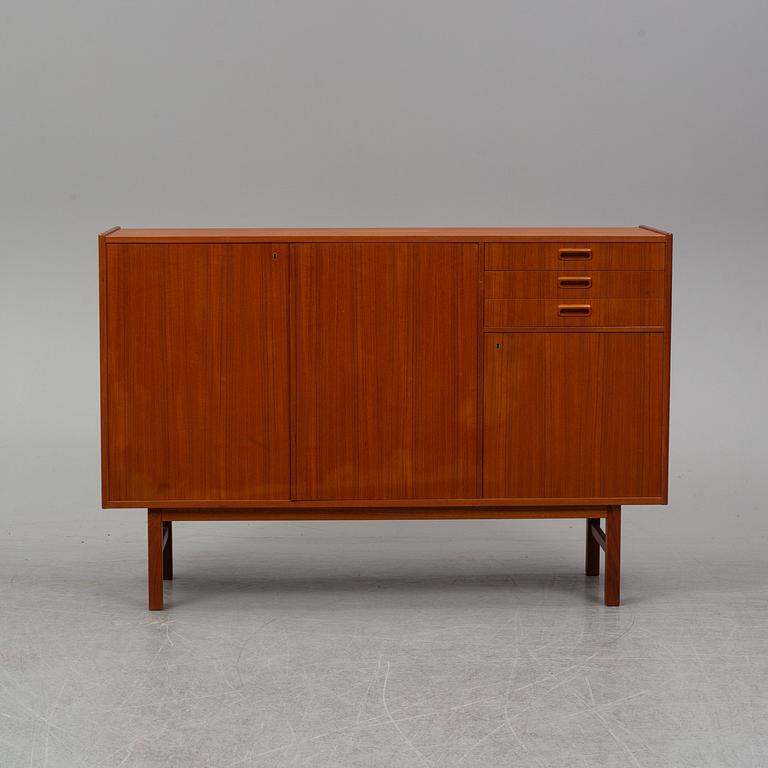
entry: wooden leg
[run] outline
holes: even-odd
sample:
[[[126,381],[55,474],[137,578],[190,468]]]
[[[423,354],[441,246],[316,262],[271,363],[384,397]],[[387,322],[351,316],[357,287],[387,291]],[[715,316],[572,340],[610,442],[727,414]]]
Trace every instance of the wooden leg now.
[[[593,534],[592,529],[600,526],[600,518],[588,518],[586,521],[586,539],[585,572],[587,576],[598,576],[600,563],[600,546],[597,540]]]
[[[163,533],[163,580],[173,580],[173,560],[172,537],[172,521],[165,521],[162,523]]]
[[[607,511],[606,526],[605,571],[605,606],[620,606],[620,559],[621,531],[621,506],[610,506]]]
[[[157,509],[148,509],[148,610],[163,610],[163,538],[162,511]]]

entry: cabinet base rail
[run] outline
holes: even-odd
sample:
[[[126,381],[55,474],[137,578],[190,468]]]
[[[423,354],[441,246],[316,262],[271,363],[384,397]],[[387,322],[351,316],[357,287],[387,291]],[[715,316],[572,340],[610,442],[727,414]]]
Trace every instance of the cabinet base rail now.
[[[163,581],[173,579],[172,521],[214,521],[231,520],[254,521],[347,520],[526,519],[586,519],[585,572],[587,576],[599,576],[601,548],[605,555],[604,600],[605,606],[618,606],[620,602],[621,505],[608,506],[533,508],[476,508],[472,509],[452,508],[407,509],[375,508],[353,509],[346,508],[313,510],[303,509],[181,509],[149,508],[147,517],[148,543],[148,610],[162,610],[164,606]],[[605,519],[605,531],[601,527],[601,519]]]

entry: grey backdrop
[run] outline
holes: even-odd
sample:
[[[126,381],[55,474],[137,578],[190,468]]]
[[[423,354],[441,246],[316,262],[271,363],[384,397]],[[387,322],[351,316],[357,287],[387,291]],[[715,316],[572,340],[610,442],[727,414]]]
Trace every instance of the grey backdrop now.
[[[766,537],[766,356],[768,201],[766,3],[736,2],[443,2],[115,2],[37,3],[4,0],[0,17],[0,165],[2,374],[0,381],[2,464],[0,518],[6,544],[44,535],[53,548],[123,524],[140,541],[144,519],[134,511],[99,511],[97,232],[110,226],[527,225],[621,225],[647,223],[675,232],[670,507],[629,510],[625,524],[628,548],[639,529],[682,531],[693,525],[699,546],[722,552],[743,537],[762,548]],[[392,524],[382,530],[417,534],[422,528]],[[554,523],[540,534],[558,536]]]
[[[694,768],[768,765],[768,638],[766,336],[768,309],[768,4],[764,1],[490,1],[114,2],[2,0],[0,15],[0,766],[20,766],[326,766],[484,768],[490,765]],[[641,222],[671,230],[675,237],[670,506],[626,509],[622,527],[622,609],[604,609],[598,580],[583,577],[583,526],[574,521],[191,523],[174,527],[176,580],[166,585],[166,613],[146,612],[145,516],[138,510],[100,510],[98,383],[97,232],[111,226],[632,225]]]

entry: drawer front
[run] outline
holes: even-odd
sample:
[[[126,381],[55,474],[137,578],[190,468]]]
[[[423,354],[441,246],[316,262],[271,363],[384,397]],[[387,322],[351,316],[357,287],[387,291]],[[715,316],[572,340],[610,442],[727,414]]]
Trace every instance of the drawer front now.
[[[569,301],[576,299],[605,298],[664,299],[664,272],[657,270],[632,270],[618,271],[572,272],[567,269],[546,271],[532,270],[503,270],[485,271],[485,299],[533,299],[554,298]]]
[[[553,242],[533,243],[485,243],[485,270],[555,270],[582,271],[611,270],[663,270],[665,266],[665,245],[661,243],[557,243]]]
[[[555,298],[551,299],[486,299],[484,310],[485,328],[533,327],[595,327],[599,326],[638,327],[659,327],[664,325],[664,299],[609,298],[588,299],[578,298],[571,300]]]

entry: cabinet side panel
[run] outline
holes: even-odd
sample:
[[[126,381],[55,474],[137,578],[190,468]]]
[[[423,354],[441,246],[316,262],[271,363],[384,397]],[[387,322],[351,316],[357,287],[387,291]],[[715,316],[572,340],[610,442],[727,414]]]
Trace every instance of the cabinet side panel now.
[[[105,234],[100,234],[98,241],[99,300],[99,334],[100,356],[100,436],[101,458],[101,494],[102,504],[106,503],[109,496],[110,486],[108,476],[109,463],[107,459],[109,447],[108,430],[108,399],[107,376],[107,285],[106,262],[106,249]]]
[[[669,455],[669,421],[671,374],[671,343],[672,321],[672,290],[673,268],[673,234],[666,234],[666,322],[664,355],[662,360],[664,381],[663,428],[663,459],[662,494],[666,504],[668,497]]]
[[[106,454],[109,471],[108,501],[157,500],[288,499],[289,472],[288,431],[288,258],[268,245],[194,244],[108,245],[106,259],[107,392],[109,436]]]
[[[477,377],[478,247],[472,244],[411,244],[332,243],[294,245],[295,290],[296,492],[297,499],[473,498],[477,492]]]

